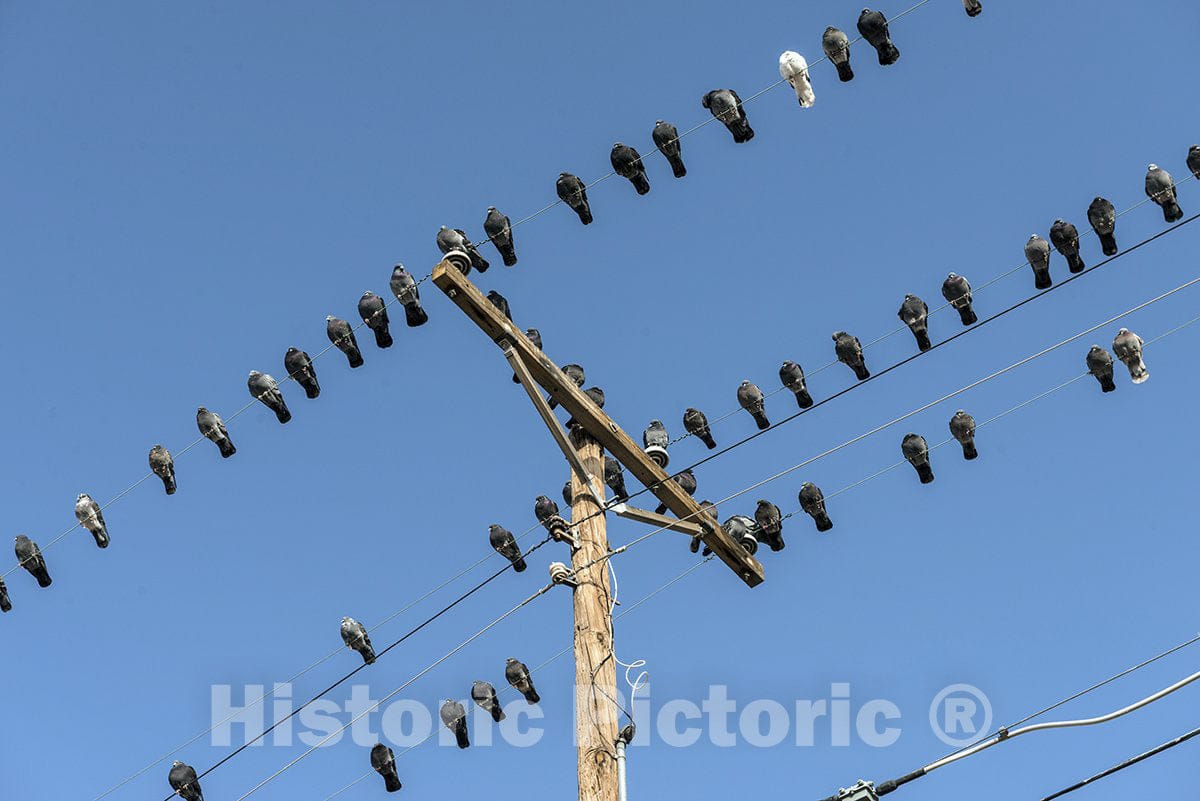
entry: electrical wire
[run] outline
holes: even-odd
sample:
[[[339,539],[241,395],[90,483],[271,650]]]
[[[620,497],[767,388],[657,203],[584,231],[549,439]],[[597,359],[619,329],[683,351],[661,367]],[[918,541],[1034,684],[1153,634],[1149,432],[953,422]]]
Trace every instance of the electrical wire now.
[[[1080,789],[1094,782],[1114,774],[1164,752],[1200,735],[1200,727],[1158,746],[1137,756],[1133,757],[1073,785],[1045,797],[1040,801],[1053,801],[1058,798]]]

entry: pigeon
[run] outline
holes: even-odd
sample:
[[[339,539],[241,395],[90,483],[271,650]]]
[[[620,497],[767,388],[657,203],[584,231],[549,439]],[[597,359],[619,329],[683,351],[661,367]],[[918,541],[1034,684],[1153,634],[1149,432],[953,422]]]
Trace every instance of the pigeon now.
[[[714,521],[718,521],[718,507],[712,502],[708,500],[702,500],[699,505]],[[691,553],[698,553],[703,542],[702,535],[694,535],[691,540],[689,546]],[[701,556],[708,556],[712,553],[709,547],[705,545]]]
[[[498,698],[496,690],[490,683],[483,681],[475,681],[472,687],[471,696],[478,706],[490,714],[495,722],[499,723],[505,719],[505,714]]]
[[[462,229],[451,229],[445,226],[441,226],[436,238],[437,246],[443,255],[447,255],[451,252],[457,250],[467,254],[470,262],[470,267],[476,269],[481,273],[486,272],[490,265],[488,261],[481,255],[475,246],[468,238]]]
[[[7,591],[7,588],[2,578],[0,578],[0,612],[6,613],[12,610],[12,604]]]
[[[347,647],[359,653],[362,657],[365,664],[370,665],[376,661],[376,656],[366,629],[362,624],[350,617],[342,617],[340,627],[341,637]]]
[[[526,336],[537,350],[542,350],[543,346],[543,341],[539,330],[535,328],[528,328],[524,331]]]
[[[344,320],[331,315],[326,317],[327,323],[327,335],[332,344],[346,355],[351,368],[361,367],[364,361],[358,346],[355,335],[350,325]]]
[[[1100,239],[1103,253],[1107,256],[1117,255],[1119,249],[1114,235],[1116,220],[1116,213],[1114,205],[1105,198],[1097,196],[1089,206],[1087,214],[1089,222]]]
[[[920,351],[928,351],[932,346],[927,327],[928,315],[928,305],[920,298],[911,294],[906,294],[898,313],[899,317],[914,335]]]
[[[982,3],[978,0],[963,0],[963,5],[966,12],[969,17],[973,18],[978,16],[982,13],[983,9]]]
[[[315,374],[311,359],[307,353],[291,346],[285,354],[284,365],[286,374],[297,382],[303,389],[308,399],[316,399],[320,393],[320,387]]]
[[[582,387],[586,379],[584,368],[577,364],[567,364],[561,368],[563,373],[578,387]],[[558,404],[556,399],[552,397],[547,401],[551,409],[556,408]]]
[[[670,440],[668,433],[661,421],[655,419],[650,421],[643,433],[643,443],[645,448],[649,448],[655,446],[665,449],[669,444]]]
[[[495,290],[490,290],[486,296],[487,300],[502,314],[511,322],[513,321],[509,304],[505,297]]]
[[[835,344],[835,352],[837,359],[851,368],[859,381],[870,378],[870,373],[865,364],[861,344],[857,338],[845,332],[838,331],[831,336]]]
[[[1162,208],[1165,221],[1169,223],[1182,219],[1183,213],[1177,202],[1176,188],[1172,178],[1169,173],[1154,164],[1149,164],[1145,182],[1145,190],[1147,195]]]
[[[702,441],[708,449],[715,449],[717,446],[710,429],[706,416],[700,410],[693,408],[688,408],[683,415],[683,424],[686,431]]]
[[[80,493],[77,498],[74,509],[76,518],[81,526],[92,534],[98,547],[102,549],[108,547],[110,541],[100,507],[92,497],[85,493]]]
[[[562,494],[566,506],[573,506],[572,482],[569,478],[564,484]]]
[[[403,788],[399,779],[392,749],[381,742],[373,746],[370,753],[370,760],[372,768],[382,776],[385,782],[385,792],[395,792]]]
[[[955,273],[951,272],[945,280],[942,287],[942,294],[945,300],[951,304],[959,313],[963,326],[973,325],[978,319],[972,307],[972,298],[970,284],[966,278]]]
[[[152,472],[162,480],[166,494],[171,495],[175,493],[177,488],[173,460],[168,450],[160,444],[155,444],[149,452],[149,464]]]
[[[1142,359],[1143,340],[1136,334],[1125,328],[1121,328],[1113,341],[1113,353],[1128,369],[1133,384],[1141,384],[1149,378],[1149,373]]]
[[[694,474],[690,468],[671,477],[671,480],[678,484],[689,496],[694,496],[697,489],[697,481]],[[664,514],[668,509],[667,504],[660,504],[655,510],[657,514]]]
[[[1042,290],[1051,287],[1053,282],[1050,275],[1049,262],[1050,244],[1035,233],[1029,239],[1025,245],[1024,250],[1025,258],[1033,270],[1035,277],[1035,289]]]
[[[365,325],[374,333],[377,345],[380,349],[391,347],[394,341],[389,331],[389,321],[386,306],[382,298],[370,291],[365,291],[358,302],[358,312]]]
[[[1194,144],[1189,149],[1186,163],[1193,176],[1200,180],[1200,145]]]
[[[1113,357],[1108,351],[1093,343],[1086,357],[1086,363],[1089,373],[1098,379],[1103,393],[1115,391],[1116,387],[1114,380]]]
[[[605,395],[603,390],[598,387],[590,387],[583,390],[583,394],[589,398],[598,408],[603,409],[605,404]],[[567,426],[573,428],[579,425],[572,416],[567,422]]]
[[[577,214],[582,224],[587,225],[592,222],[593,218],[587,196],[585,184],[576,176],[563,171],[556,182],[556,190],[559,198]]]
[[[806,59],[800,54],[791,50],[783,52],[779,59],[779,68],[780,76],[790,84],[795,92],[800,106],[804,108],[812,107],[815,102],[815,94],[812,87]]]
[[[650,185],[638,150],[619,142],[614,144],[610,154],[610,161],[614,171],[631,182],[639,195],[646,195],[650,190]]]
[[[503,262],[506,267],[511,267],[517,265],[517,259],[511,223],[508,217],[500,212],[494,207],[488,207],[483,227],[485,233],[501,254]]]
[[[1079,273],[1084,271],[1086,266],[1079,254],[1079,236],[1077,228],[1072,224],[1061,219],[1057,219],[1050,228],[1050,240],[1056,250],[1066,258],[1071,273]]]
[[[614,501],[623,502],[629,498],[625,484],[624,475],[621,463],[613,457],[604,455],[604,482],[614,493]]]
[[[652,138],[656,147],[667,159],[672,169],[674,177],[681,178],[686,175],[686,168],[681,157],[681,144],[676,127],[668,122],[658,119],[652,133]]]
[[[801,487],[798,496],[802,510],[813,518],[818,532],[826,532],[832,529],[833,524],[827,513],[822,492],[820,488],[809,482],[804,482]]]
[[[37,581],[39,587],[45,588],[50,586],[52,581],[47,569],[46,563],[36,543],[25,535],[18,535],[15,539],[14,549],[19,565],[27,570]]]
[[[528,704],[533,705],[540,702],[540,698],[534,686],[527,666],[513,657],[506,660],[505,676],[509,684],[520,692],[525,698]]]
[[[402,264],[397,264],[394,269],[390,281],[390,287],[398,302],[402,304],[405,310],[406,324],[410,327],[418,327],[428,322],[428,316],[421,305],[419,298],[419,293],[415,279],[409,274]]]
[[[247,384],[251,396],[261,402],[274,412],[279,422],[285,424],[292,419],[290,412],[276,382],[271,376],[252,370],[249,374]]]
[[[168,781],[173,790],[185,801],[203,801],[202,791],[194,768],[177,760],[173,763],[168,775]]]
[[[768,545],[772,551],[778,552],[786,547],[782,535],[782,516],[778,507],[769,501],[758,499],[754,517],[758,529],[756,536],[758,541]]]
[[[788,360],[783,362],[779,370],[779,375],[782,385],[793,392],[800,408],[805,409],[813,406],[813,400],[807,389],[804,373],[800,365],[792,361]]]
[[[927,484],[934,481],[934,475],[930,464],[928,446],[926,440],[918,434],[909,433],[903,438],[901,448],[905,459],[916,469],[922,484]]]
[[[754,132],[749,124],[740,99],[735,91],[728,89],[711,90],[703,96],[702,103],[703,107],[710,110],[713,116],[724,124],[732,135],[735,143],[742,143],[747,142],[754,137]]]
[[[236,449],[228,435],[227,430],[220,416],[204,407],[198,407],[196,417],[197,426],[202,435],[216,444],[222,457],[227,458],[235,454]]]
[[[753,532],[756,525],[754,521],[742,515],[735,515],[722,524],[722,528],[729,537],[739,543],[746,551],[752,555],[756,553],[758,544]]]
[[[975,444],[974,437],[976,426],[975,419],[969,414],[962,410],[958,410],[949,421],[949,428],[952,435],[962,446],[964,460],[975,460],[978,456],[978,452]]]
[[[848,82],[854,79],[854,73],[850,63],[850,44],[847,36],[842,30],[830,25],[825,31],[822,38],[822,46],[824,54],[837,69],[839,80],[843,82]]]
[[[765,399],[761,389],[748,380],[743,380],[737,389],[737,398],[740,406],[753,417],[759,430],[764,430],[770,427],[770,423],[765,413]]]
[[[542,495],[536,498],[534,511],[536,519],[545,526],[552,517],[559,515],[559,509],[556,503],[546,496]]]
[[[454,700],[445,700],[440,709],[440,717],[444,725],[454,733],[459,749],[466,749],[470,745],[466,720],[466,711],[462,704]]]
[[[520,548],[513,534],[503,527],[497,524],[491,524],[489,528],[489,540],[491,545],[500,555],[509,560],[515,572],[523,572],[527,567]]]
[[[900,52],[891,40],[887,19],[881,12],[863,8],[857,24],[857,28],[862,37],[878,52],[879,65],[884,66],[891,65],[897,62],[900,56]]]

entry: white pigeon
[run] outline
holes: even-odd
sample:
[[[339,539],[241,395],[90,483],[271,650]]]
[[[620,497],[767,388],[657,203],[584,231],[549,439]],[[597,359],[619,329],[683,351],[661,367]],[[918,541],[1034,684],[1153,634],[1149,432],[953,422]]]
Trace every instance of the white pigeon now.
[[[802,55],[793,51],[786,51],[780,55],[779,64],[780,76],[787,81],[794,89],[801,107],[806,108],[813,106],[816,98],[810,81],[807,61]]]

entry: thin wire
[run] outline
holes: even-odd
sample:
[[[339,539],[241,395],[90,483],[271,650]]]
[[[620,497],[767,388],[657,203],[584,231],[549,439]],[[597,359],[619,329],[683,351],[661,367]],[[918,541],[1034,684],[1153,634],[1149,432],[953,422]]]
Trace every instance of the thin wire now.
[[[1200,735],[1200,727],[1128,760],[1127,760],[1062,790],[1045,797],[1040,801],[1051,801],[1082,788],[1094,782],[1114,774],[1164,752]]]

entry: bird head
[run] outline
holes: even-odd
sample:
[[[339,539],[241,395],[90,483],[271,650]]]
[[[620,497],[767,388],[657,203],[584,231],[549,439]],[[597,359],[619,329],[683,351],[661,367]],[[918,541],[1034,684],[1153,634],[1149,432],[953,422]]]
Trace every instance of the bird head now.
[[[85,493],[80,493],[77,497],[77,502],[88,498],[88,495]]]
[[[178,760],[174,760],[171,767],[176,767],[181,766],[185,764]]]
[[[1159,169],[1158,165],[1152,163],[1148,165],[1148,171],[1152,172],[1157,170]]]
[[[496,210],[495,206],[490,206],[486,209],[489,213],[497,211]]]
[[[372,291],[368,290],[362,294],[362,298],[367,298],[374,297],[374,293]]]
[[[332,315],[327,315],[326,319],[328,323],[332,323],[336,318]]]
[[[514,658],[510,657],[506,659],[506,665],[511,665],[516,664],[518,660]]]
[[[1039,235],[1035,233],[1035,234],[1031,235],[1028,241],[1032,242],[1037,240],[1040,239]]]
[[[207,414],[208,412],[207,408],[202,406],[200,406],[197,410],[198,415],[199,414]]]
[[[443,232],[448,230],[448,228],[444,225],[439,227],[439,232]]]
[[[847,336],[846,332],[842,331],[837,331],[832,334],[832,340],[836,341],[841,338]]]
[[[958,278],[957,274],[953,272],[950,272],[947,277],[948,280],[952,280]]]
[[[263,374],[256,370],[251,370],[249,373],[249,378],[261,377]]]
[[[1189,149],[1189,153],[1200,151],[1200,144],[1193,144]]]
[[[1126,335],[1130,333],[1129,329],[1124,328],[1120,328],[1118,332],[1118,336]]]
[[[1066,223],[1063,219],[1059,218],[1054,221],[1053,225],[1065,225]]]
[[[403,263],[397,263],[394,268],[394,272],[396,271],[403,272],[407,272],[404,267]]]

